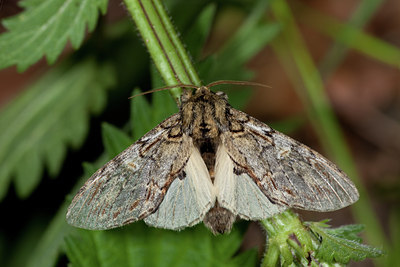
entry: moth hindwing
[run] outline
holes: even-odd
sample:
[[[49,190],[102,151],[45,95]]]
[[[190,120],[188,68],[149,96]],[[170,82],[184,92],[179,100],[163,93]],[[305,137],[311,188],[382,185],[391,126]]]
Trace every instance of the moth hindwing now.
[[[188,90],[182,95],[180,112],[169,117],[101,168],[87,181],[74,198],[67,212],[67,220],[71,225],[88,229],[108,229],[121,226],[142,219],[149,225],[169,229],[177,230],[203,222],[214,233],[229,232],[235,219],[256,220],[265,219],[291,207],[301,209],[316,211],[331,211],[345,207],[355,202],[359,196],[356,188],[346,175],[332,163],[316,152],[302,144],[274,130],[265,124],[246,114],[233,108],[228,104],[226,94],[212,92],[205,85],[192,92]]]

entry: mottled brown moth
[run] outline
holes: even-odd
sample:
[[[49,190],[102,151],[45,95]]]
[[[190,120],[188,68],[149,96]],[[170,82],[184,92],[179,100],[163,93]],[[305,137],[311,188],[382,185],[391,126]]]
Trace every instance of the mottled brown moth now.
[[[162,228],[177,230],[203,222],[214,234],[229,232],[235,219],[256,220],[268,218],[289,208],[294,208],[315,211],[331,211],[345,207],[355,202],[359,196],[356,188],[344,172],[317,152],[281,133],[245,113],[231,107],[224,92],[211,92],[208,86],[200,86],[195,91],[185,90],[181,97],[180,111],[162,122],[92,175],[74,198],[67,212],[67,220],[69,224],[86,229],[108,229],[118,227],[142,219],[149,225]]]

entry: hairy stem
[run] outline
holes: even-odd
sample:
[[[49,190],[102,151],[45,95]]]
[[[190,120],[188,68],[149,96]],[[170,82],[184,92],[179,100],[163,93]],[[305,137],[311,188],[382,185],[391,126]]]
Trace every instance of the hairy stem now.
[[[180,40],[178,35],[174,28],[172,23],[162,5],[160,0],[125,0],[126,5],[133,18],[156,67],[167,85],[186,84],[200,85],[201,82],[194,67],[191,62],[189,56]],[[175,99],[179,99],[181,88],[170,89],[171,93]]]

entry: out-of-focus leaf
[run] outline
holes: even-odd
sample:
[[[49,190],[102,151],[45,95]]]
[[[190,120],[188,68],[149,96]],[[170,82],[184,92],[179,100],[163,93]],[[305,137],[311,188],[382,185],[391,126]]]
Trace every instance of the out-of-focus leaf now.
[[[250,80],[254,74],[244,65],[266,46],[280,31],[280,25],[265,21],[264,16],[268,6],[268,2],[264,1],[257,1],[251,10],[249,15],[232,37],[226,42],[216,54],[209,57],[198,65],[200,75],[206,84],[218,80],[226,79],[235,80]],[[239,109],[244,107],[251,94],[248,90],[244,90],[242,86],[240,89],[237,85],[233,90],[222,90],[227,92],[229,96],[229,100],[232,106]],[[232,87],[232,85],[222,87],[225,88]],[[218,90],[214,88],[213,90]]]
[[[114,73],[111,67],[107,65],[97,65],[93,60],[87,60],[71,68],[67,66],[61,66],[44,75],[37,83],[25,91],[0,112],[0,157],[1,166],[0,171],[0,200],[6,194],[11,178],[15,176],[14,180],[18,197],[27,197],[40,181],[44,163],[48,166],[51,175],[55,175],[59,170],[66,151],[66,146],[78,147],[82,143],[87,132],[89,114],[99,112],[105,104],[106,96],[106,90],[110,88],[114,82]]]
[[[28,263],[28,257],[21,257],[21,255],[29,255],[32,249],[32,247],[36,246],[38,240],[41,236],[45,227],[44,221],[40,219],[36,218],[34,220],[30,220],[23,230],[18,233],[14,232],[15,236],[15,242],[16,246],[11,249],[7,246],[7,259],[5,256],[4,258],[0,257],[1,262],[2,266],[15,267],[22,266],[26,266]],[[8,231],[13,230],[11,229],[7,229]],[[7,241],[10,242],[10,240]]]
[[[267,124],[274,129],[287,134],[293,132],[299,128],[304,124],[306,119],[304,116],[300,115],[296,115],[296,116],[289,117],[283,120],[276,121],[272,122],[268,122]]]
[[[66,245],[67,255],[71,262],[75,266],[96,266],[100,262],[103,267],[112,266],[195,266],[242,266],[243,262],[254,264],[256,260],[256,253],[248,253],[244,256],[235,254],[241,243],[241,238],[238,232],[234,230],[230,235],[214,236],[202,225],[179,232],[157,229],[145,226],[143,222],[137,222],[126,227],[107,231],[79,231],[79,235],[69,235],[66,240]]]
[[[102,133],[103,143],[105,147],[107,153],[110,158],[114,157],[125,149],[130,145],[132,144],[132,141],[130,137],[125,133],[119,129],[112,125],[107,123],[103,123],[102,126]]]
[[[155,121],[158,123],[162,122],[165,119],[178,111],[178,107],[177,104],[170,95],[168,91],[160,91],[162,92],[157,92],[152,95],[152,115],[153,121]]]
[[[187,46],[191,48],[190,52],[193,57],[198,58],[210,32],[214,15],[215,17],[216,7],[214,4],[210,4],[202,10],[198,17],[196,21],[188,32],[184,39]]]
[[[76,230],[71,226],[67,225],[65,218],[66,211],[69,204],[69,201],[63,204],[55,216],[49,224],[47,228],[41,238],[36,240],[35,246],[31,247],[32,252],[28,258],[24,266],[29,267],[49,267],[54,266],[57,259],[64,243],[64,239],[66,235],[70,232]]]
[[[390,250],[387,252],[387,256],[385,258],[385,262],[384,266],[395,266],[397,265],[399,261],[398,259],[398,255],[400,255],[400,231],[399,227],[400,223],[400,212],[398,209],[393,211],[390,215],[389,222],[391,242]]]
[[[26,0],[19,3],[25,10],[17,16],[4,20],[3,24],[9,31],[0,36],[0,68],[4,68],[16,64],[20,70],[24,70],[37,61],[45,55],[49,63],[53,63],[64,48],[69,39],[74,48],[78,48],[82,44],[87,24],[89,31],[93,30],[97,21],[100,9],[104,15],[107,8],[108,0],[34,0]]]
[[[206,82],[211,82],[216,80],[227,79],[246,80],[250,79],[253,74],[243,66],[247,62],[265,47],[280,31],[280,27],[278,24],[264,21],[264,16],[268,6],[268,1],[257,1],[250,13],[246,19],[237,31],[215,55],[206,60],[213,60],[212,64],[207,63],[199,66],[199,71],[202,77],[207,78]]]
[[[64,245],[66,236],[71,233],[76,233],[77,229],[67,224],[65,216],[66,216],[67,209],[71,202],[74,195],[89,177],[108,159],[109,159],[104,152],[101,157],[94,164],[88,163],[83,163],[84,170],[84,174],[68,196],[52,220],[51,220],[46,229],[39,239],[36,239],[35,245],[26,261],[26,267],[54,267],[61,252],[65,251]],[[117,139],[112,142],[117,143]]]
[[[145,96],[138,96],[131,99],[132,103],[131,104],[131,127],[133,135],[135,141],[139,139],[143,134],[147,132],[154,127],[153,123],[149,119],[151,112],[151,108]],[[135,89],[131,95],[137,95],[141,93],[140,89]]]

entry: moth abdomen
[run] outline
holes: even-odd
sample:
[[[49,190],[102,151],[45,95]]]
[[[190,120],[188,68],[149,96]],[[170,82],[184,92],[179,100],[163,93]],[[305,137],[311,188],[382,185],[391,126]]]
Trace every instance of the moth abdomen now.
[[[216,235],[216,234],[220,234],[229,233],[232,227],[232,226],[236,219],[236,215],[227,209],[220,206],[219,205],[217,201],[215,205],[215,206],[208,211],[203,220],[204,224]]]

